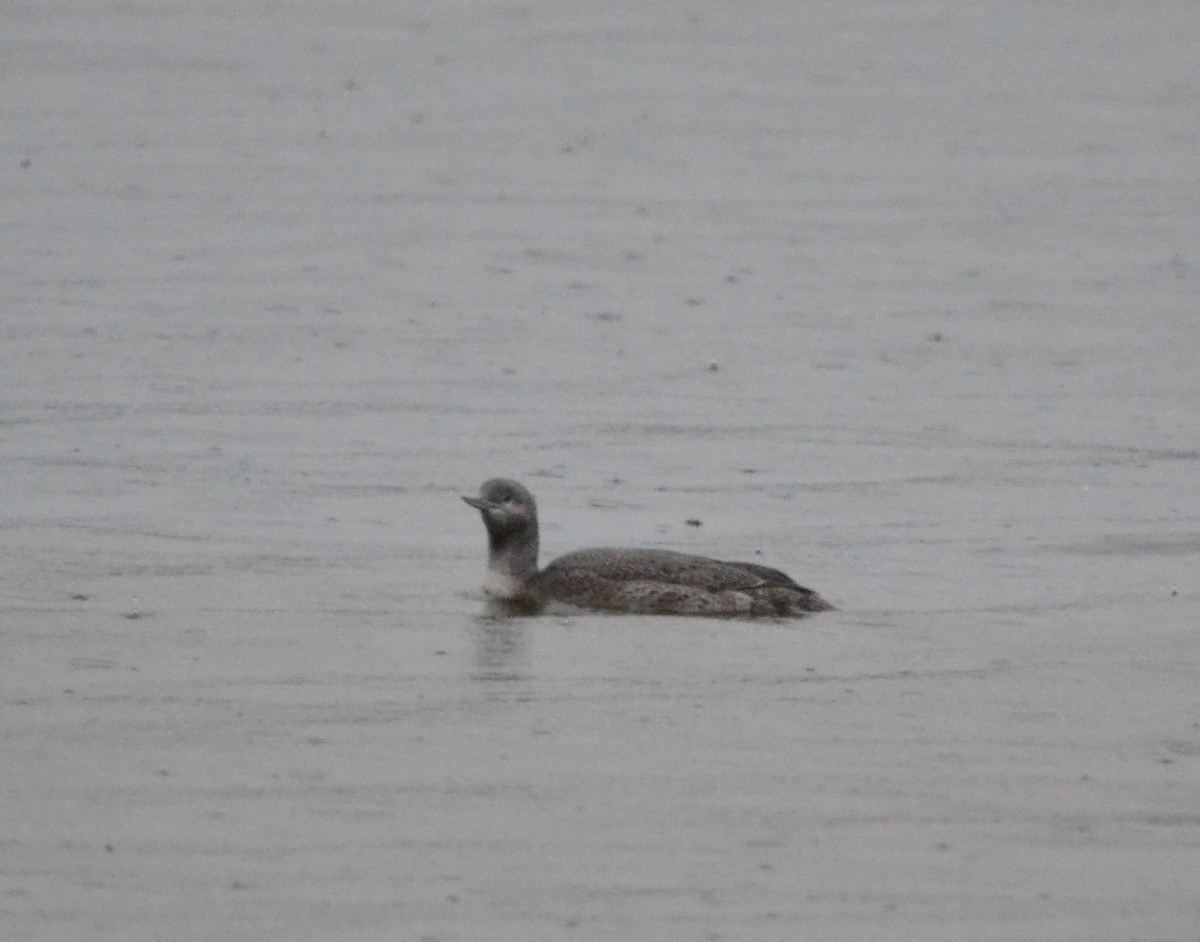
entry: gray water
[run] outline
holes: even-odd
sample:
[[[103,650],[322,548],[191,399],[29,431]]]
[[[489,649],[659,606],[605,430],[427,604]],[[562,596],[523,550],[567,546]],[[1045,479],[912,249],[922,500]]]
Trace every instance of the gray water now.
[[[5,16],[0,442],[4,487],[0,568],[0,921],[11,940],[411,939],[415,940],[1200,939],[1200,501],[1200,109],[1194,3],[481,4],[88,2],[11,9]],[[587,616],[502,621],[483,616],[484,530],[458,497],[495,474],[522,479],[540,499],[544,558],[591,544],[658,546],[778,565],[840,607],[795,623]]]

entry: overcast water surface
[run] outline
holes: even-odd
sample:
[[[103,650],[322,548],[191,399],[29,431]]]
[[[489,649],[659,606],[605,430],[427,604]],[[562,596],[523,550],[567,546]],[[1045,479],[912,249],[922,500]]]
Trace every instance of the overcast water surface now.
[[[1200,21],[1193,2],[503,3],[68,1],[14,6],[4,13],[0,249],[0,931],[7,940],[965,940],[1198,940],[1200,935]],[[543,558],[591,544],[657,546],[773,564],[830,599],[840,610],[792,623],[597,616],[496,620],[483,614],[484,530],[460,497],[496,474],[523,480],[540,499]]]

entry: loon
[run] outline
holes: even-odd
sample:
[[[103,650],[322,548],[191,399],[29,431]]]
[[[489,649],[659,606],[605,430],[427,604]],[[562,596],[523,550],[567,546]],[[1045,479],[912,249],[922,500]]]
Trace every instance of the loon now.
[[[520,482],[496,477],[483,483],[478,497],[463,496],[465,503],[481,511],[489,540],[489,560],[484,592],[500,610],[510,614],[536,614],[555,601],[577,608],[637,614],[798,617],[834,608],[831,604],[776,569],[751,563],[729,562],[674,551],[606,548],[580,550],[558,557],[539,572],[537,562],[539,545],[536,501]]]

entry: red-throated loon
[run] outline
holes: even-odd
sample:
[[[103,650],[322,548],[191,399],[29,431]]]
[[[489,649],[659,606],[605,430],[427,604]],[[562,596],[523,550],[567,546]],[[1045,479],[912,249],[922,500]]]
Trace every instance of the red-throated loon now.
[[[500,478],[485,481],[478,497],[463,497],[464,502],[481,511],[489,539],[488,575],[483,589],[490,598],[512,612],[537,613],[551,600],[582,608],[640,614],[797,617],[834,608],[814,591],[801,586],[781,571],[756,564],[724,561],[671,551],[628,549],[586,549],[563,555],[538,571],[538,527],[536,503],[531,493],[518,482]]]

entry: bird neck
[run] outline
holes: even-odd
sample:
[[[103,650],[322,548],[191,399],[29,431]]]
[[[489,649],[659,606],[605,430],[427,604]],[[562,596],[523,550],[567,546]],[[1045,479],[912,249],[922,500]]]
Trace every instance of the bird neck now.
[[[535,522],[517,530],[500,533],[489,533],[489,574],[519,583],[534,576],[537,571],[537,560],[539,548],[539,539],[537,526]]]

